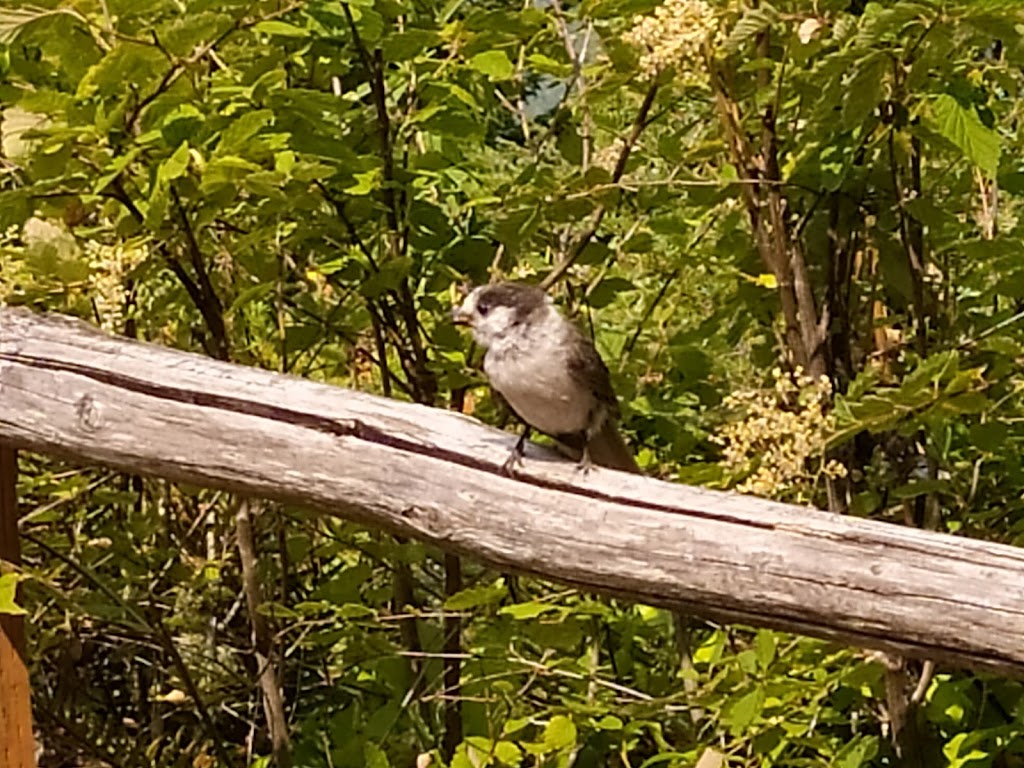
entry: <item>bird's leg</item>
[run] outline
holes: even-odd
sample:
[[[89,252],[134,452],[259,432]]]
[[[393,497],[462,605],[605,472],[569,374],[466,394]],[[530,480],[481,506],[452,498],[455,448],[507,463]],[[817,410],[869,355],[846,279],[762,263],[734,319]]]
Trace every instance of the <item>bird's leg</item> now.
[[[502,466],[502,471],[508,476],[513,477],[515,473],[515,468],[517,464],[521,464],[525,450],[525,444],[531,433],[531,426],[525,425],[524,429],[512,450],[508,458]]]
[[[581,434],[583,446],[580,459],[577,464],[577,471],[581,472],[585,477],[593,466],[593,462],[590,453],[590,435],[588,431]]]

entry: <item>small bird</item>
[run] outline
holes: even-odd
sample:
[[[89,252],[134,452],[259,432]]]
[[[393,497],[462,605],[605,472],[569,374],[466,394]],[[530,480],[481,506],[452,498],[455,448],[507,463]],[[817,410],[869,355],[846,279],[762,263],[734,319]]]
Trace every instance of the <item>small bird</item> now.
[[[470,326],[477,342],[487,349],[482,366],[494,390],[503,398],[525,427],[503,469],[511,474],[523,456],[525,442],[533,429],[548,435],[579,456],[579,467],[585,471],[593,464],[636,473],[640,472],[616,425],[620,412],[607,368],[591,341],[560,313],[548,295],[539,288],[519,283],[503,282],[474,288],[453,313],[455,322]]]

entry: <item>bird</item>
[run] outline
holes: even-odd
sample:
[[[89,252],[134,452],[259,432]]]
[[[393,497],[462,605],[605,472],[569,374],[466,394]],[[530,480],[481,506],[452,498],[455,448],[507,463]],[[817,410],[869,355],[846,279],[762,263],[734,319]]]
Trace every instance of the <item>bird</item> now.
[[[525,427],[503,468],[506,474],[513,475],[517,464],[521,464],[526,441],[533,430],[549,435],[579,458],[578,467],[586,473],[592,465],[636,473],[640,470],[616,426],[621,414],[608,370],[591,340],[561,314],[549,295],[539,287],[517,282],[498,282],[473,288],[453,313],[454,323],[469,326],[476,341],[486,349],[482,366],[491,385]]]

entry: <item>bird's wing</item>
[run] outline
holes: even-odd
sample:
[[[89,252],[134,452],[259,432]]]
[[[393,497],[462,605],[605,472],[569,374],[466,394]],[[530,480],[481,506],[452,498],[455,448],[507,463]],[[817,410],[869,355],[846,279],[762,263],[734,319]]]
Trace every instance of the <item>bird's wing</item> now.
[[[609,416],[613,419],[618,419],[620,414],[616,395],[612,386],[608,369],[593,344],[578,330],[574,332],[578,335],[575,354],[569,356],[568,369],[571,376],[580,384],[589,389],[597,400],[607,406]]]

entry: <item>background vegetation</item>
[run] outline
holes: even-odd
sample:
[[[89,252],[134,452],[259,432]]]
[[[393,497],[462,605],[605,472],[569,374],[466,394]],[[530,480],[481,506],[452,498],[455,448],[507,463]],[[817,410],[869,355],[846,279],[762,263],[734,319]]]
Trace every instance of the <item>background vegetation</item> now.
[[[731,487],[902,524],[1015,543],[1024,534],[1021,408],[1024,300],[1021,115],[1024,15],[1017,0],[867,3],[856,0],[703,3],[689,0],[550,0],[517,4],[495,0],[7,0],[0,11],[0,300],[83,316],[116,333],[502,421],[475,366],[480,354],[447,320],[458,282],[502,276],[543,282],[591,333],[613,372],[629,437],[646,471],[685,482]],[[1024,765],[1024,688],[1017,682],[912,663],[780,633],[704,624],[675,625],[667,613],[492,573],[414,543],[290,508],[23,455],[21,473],[35,714],[46,766],[568,766],[1017,766]]]

